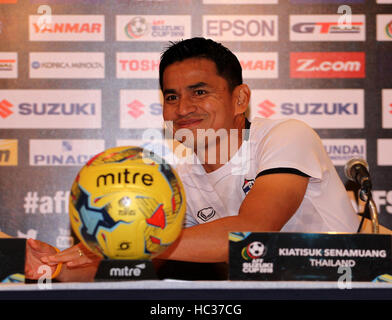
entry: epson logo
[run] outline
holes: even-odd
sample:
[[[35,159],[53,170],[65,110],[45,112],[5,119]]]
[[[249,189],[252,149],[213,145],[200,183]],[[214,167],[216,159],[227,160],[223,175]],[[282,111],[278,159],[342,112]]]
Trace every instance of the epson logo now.
[[[222,15],[218,16],[212,15],[205,15],[203,18],[203,34],[207,37],[213,37],[217,40],[224,41],[224,40],[231,41],[239,40],[240,41],[278,41],[278,19],[276,15],[246,15],[242,16],[230,15]]]
[[[293,115],[295,114],[302,115],[354,115],[358,114],[358,103],[281,103],[281,115]]]
[[[274,35],[276,31],[276,27],[274,21],[267,21],[260,19],[251,19],[247,21],[242,20],[238,19],[232,21],[231,20],[220,20],[207,20],[207,36],[221,36],[225,33],[231,33],[235,36],[239,36],[239,37],[247,35],[253,37],[269,35]]]
[[[110,277],[140,277],[142,270],[146,268],[146,265],[144,264],[139,264],[134,267],[128,268],[130,267],[126,266],[122,268],[111,268],[109,272]]]
[[[19,109],[19,114],[28,116],[29,115],[96,115],[96,108],[95,103],[42,103],[22,103],[18,105]]]

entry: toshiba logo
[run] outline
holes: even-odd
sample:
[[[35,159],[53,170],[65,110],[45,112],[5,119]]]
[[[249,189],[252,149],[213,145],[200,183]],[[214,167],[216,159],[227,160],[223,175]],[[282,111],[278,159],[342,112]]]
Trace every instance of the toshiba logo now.
[[[116,55],[116,65],[117,78],[126,78],[149,79],[157,79],[158,71],[159,70],[160,54],[159,52],[117,52]]]
[[[290,61],[291,77],[294,78],[365,78],[365,52],[294,52],[290,54]]]

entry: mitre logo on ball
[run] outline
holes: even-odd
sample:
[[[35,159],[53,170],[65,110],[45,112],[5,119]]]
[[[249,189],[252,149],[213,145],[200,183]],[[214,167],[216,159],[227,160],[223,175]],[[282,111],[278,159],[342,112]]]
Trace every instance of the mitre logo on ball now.
[[[182,229],[186,206],[184,189],[179,177],[172,167],[156,155],[139,147],[115,147],[107,150],[93,157],[79,172],[72,186],[69,200],[71,225],[76,235],[90,250],[104,258],[128,260],[148,260],[162,252],[178,237]]]

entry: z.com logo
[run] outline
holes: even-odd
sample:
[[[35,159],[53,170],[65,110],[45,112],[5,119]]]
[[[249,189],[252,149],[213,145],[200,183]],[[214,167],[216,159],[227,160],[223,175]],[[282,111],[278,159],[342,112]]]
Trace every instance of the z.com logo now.
[[[243,248],[241,253],[243,258],[248,261],[250,260],[257,259],[265,255],[266,251],[266,246],[265,248],[264,244],[259,241],[254,241],[247,246]]]
[[[365,52],[294,52],[290,54],[291,74],[291,78],[361,78],[365,77]]]

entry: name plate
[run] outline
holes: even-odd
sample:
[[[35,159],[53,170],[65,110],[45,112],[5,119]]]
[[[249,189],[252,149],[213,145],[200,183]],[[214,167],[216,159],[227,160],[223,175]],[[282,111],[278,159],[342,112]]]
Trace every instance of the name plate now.
[[[153,264],[150,260],[113,260],[107,259],[100,262],[98,269],[95,276],[95,281],[119,281],[142,280],[153,280],[157,278]]]
[[[355,234],[313,233],[252,233],[234,232],[229,234],[229,280],[297,281],[301,280],[316,281],[336,281],[345,275],[352,281],[376,281],[382,276],[392,275],[391,245],[392,235],[368,234]]]
[[[24,272],[25,262],[25,257],[26,239],[5,238],[7,239],[0,239],[0,283],[23,283],[25,280]]]

